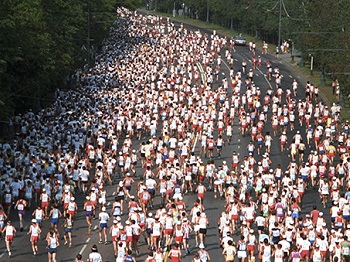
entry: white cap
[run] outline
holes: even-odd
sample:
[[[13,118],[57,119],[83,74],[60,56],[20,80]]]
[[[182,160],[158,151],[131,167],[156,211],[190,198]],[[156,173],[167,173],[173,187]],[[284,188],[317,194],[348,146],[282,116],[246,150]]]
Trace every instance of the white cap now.
[[[71,197],[70,200],[73,201],[76,199],[73,197]]]
[[[37,223],[37,220],[36,219],[32,219],[31,222],[33,223]]]
[[[204,249],[205,248],[204,244],[201,243],[199,246],[199,248]]]
[[[105,212],[106,211],[106,207],[102,207],[102,211]]]

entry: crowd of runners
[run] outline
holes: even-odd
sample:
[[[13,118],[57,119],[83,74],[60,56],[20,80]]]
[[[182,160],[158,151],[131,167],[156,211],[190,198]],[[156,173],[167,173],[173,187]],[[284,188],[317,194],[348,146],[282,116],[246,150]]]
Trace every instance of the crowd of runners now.
[[[223,204],[219,213],[209,213],[218,219],[218,228],[223,257],[220,261],[309,261],[349,261],[350,211],[349,156],[350,144],[349,123],[340,121],[340,107],[336,103],[329,107],[319,99],[318,87],[310,83],[303,87],[295,79],[291,86],[285,86],[278,67],[272,67],[265,54],[251,47],[252,65],[249,60],[237,65],[234,58],[234,40],[214,33],[208,35],[186,30],[183,26],[177,27],[167,19],[141,15],[119,8],[119,18],[110,30],[110,38],[106,40],[93,68],[78,77],[80,84],[72,90],[58,93],[57,100],[52,106],[37,113],[30,111],[19,117],[15,142],[1,144],[0,158],[1,188],[0,228],[10,258],[12,242],[16,232],[24,230],[24,214],[31,209],[32,219],[28,232],[34,256],[39,252],[37,243],[45,233],[49,261],[56,261],[56,252],[59,245],[73,246],[74,220],[79,213],[86,215],[87,231],[91,232],[94,218],[99,220],[99,242],[93,246],[88,261],[103,261],[97,245],[110,243],[117,262],[139,260],[139,245],[148,245],[149,255],[144,261],[164,261],[165,257],[174,262],[180,261],[185,256],[196,262],[210,261],[210,255],[206,249],[206,235],[209,224],[205,204],[205,196],[210,192]],[[323,207],[330,209],[331,221],[325,220],[316,205],[309,214],[302,215],[304,194],[309,190],[318,190]],[[231,161],[214,160],[238,137],[250,137],[250,143],[242,146],[244,153],[231,151]],[[277,145],[282,154],[290,156],[290,162],[287,166],[275,165],[270,148]],[[256,87],[254,80],[256,70],[263,70],[270,85]],[[112,208],[106,205],[108,196],[106,187],[116,183]],[[192,204],[186,207],[184,199],[191,192],[199,198]],[[83,206],[77,206],[75,198],[82,195],[86,198]],[[42,232],[42,224],[48,218],[51,228]],[[18,213],[18,222],[7,219],[14,212]],[[225,66],[230,75],[222,76],[221,71]],[[80,253],[75,261],[83,261]],[[57,225],[63,225],[63,233]],[[192,150],[199,145],[200,150]]]

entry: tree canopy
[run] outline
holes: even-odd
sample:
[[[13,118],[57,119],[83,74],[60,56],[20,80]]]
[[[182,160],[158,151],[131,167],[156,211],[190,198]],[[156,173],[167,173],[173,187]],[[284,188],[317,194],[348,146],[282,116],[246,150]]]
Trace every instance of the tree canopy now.
[[[96,51],[107,35],[112,22],[117,19],[115,10],[120,5],[133,9],[139,8],[142,0],[123,0],[119,2],[112,0],[1,0],[0,5],[0,103],[0,122],[8,117],[29,108],[39,109],[52,98],[47,94],[53,94],[55,89],[63,87],[66,74],[72,74],[76,68],[84,66],[92,52],[88,49],[89,43]],[[90,39],[87,38],[90,32]]]

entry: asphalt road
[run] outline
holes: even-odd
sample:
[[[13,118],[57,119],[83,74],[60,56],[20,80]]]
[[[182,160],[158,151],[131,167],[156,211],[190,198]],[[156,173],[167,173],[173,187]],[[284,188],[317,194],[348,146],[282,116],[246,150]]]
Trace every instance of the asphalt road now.
[[[63,246],[63,240],[60,240],[61,245],[58,249],[57,258],[58,261],[74,261],[75,257],[78,253],[82,254],[85,262],[92,245],[97,243],[100,253],[102,254],[104,261],[115,261],[113,253],[113,247],[111,243],[107,245],[102,244],[98,244],[98,230],[92,231],[92,235],[87,235],[87,226],[85,220],[84,212],[80,212],[78,212],[73,229],[73,247]],[[18,232],[13,245],[13,257],[9,260],[5,251],[5,243],[2,239],[0,243],[0,261],[47,261],[46,244],[45,240],[39,241],[39,254],[35,257],[33,257],[29,240],[29,236],[25,234],[28,230],[31,212],[27,212],[26,217],[25,232]],[[204,202],[209,220],[210,224],[208,231],[206,242],[206,248],[213,260],[220,261],[224,261],[221,252],[218,239],[217,220],[223,210],[224,200],[214,199],[212,192],[208,192]],[[270,60],[273,67],[278,66],[283,77],[282,86],[284,90],[291,85],[294,78],[298,81],[301,90],[305,86],[306,80],[293,67],[271,55],[262,55],[263,61],[263,65],[261,70],[254,70],[254,81],[261,89],[264,95],[270,84],[274,87],[274,82],[269,83],[264,76],[265,69],[264,62]],[[233,150],[240,154],[241,160],[247,153],[246,146],[250,139],[250,135],[243,137],[239,134],[237,119],[235,120],[234,127],[234,133],[231,145],[226,145],[223,149],[221,158],[214,156],[215,164],[220,165],[223,160],[230,161]],[[273,163],[271,168],[275,168],[279,163],[284,170],[291,160],[288,154],[281,154],[279,147],[278,137],[274,137],[272,144],[270,156]],[[314,190],[307,192],[304,198],[302,212],[304,214],[309,212],[315,203],[323,211],[328,219],[329,213],[322,208],[317,192]],[[250,60],[252,56],[248,47],[236,47],[234,69],[236,71],[241,68],[241,63],[244,58]],[[142,237],[140,243],[140,254],[136,259],[141,262],[146,258],[148,251],[145,241]],[[114,199],[113,193],[116,187],[114,186],[107,186],[109,210]],[[184,199],[189,211],[196,199],[196,195],[186,195]],[[191,261],[193,254],[196,250],[193,237],[190,242],[191,248],[191,254],[184,257],[183,262]],[[84,195],[81,193],[76,193],[76,201],[80,210],[83,210]],[[222,62],[220,79],[225,76],[229,79],[229,68]],[[299,127],[297,122],[295,131],[289,132],[288,137],[290,138],[294,136],[296,130],[301,130],[301,134],[305,133],[303,127]],[[45,220],[43,226],[43,230],[42,239],[43,239],[49,228],[49,220]],[[13,209],[12,221],[18,229],[18,223]],[[195,154],[199,156],[199,141],[194,150]],[[98,220],[93,220],[93,228],[98,228]],[[269,123],[264,130],[273,133]],[[155,199],[155,207],[161,201],[158,195]],[[303,98],[303,92],[299,92],[298,100]],[[137,148],[139,141],[134,141],[135,148]],[[189,25],[189,30],[198,30]],[[138,173],[143,172],[138,166]],[[246,69],[250,69],[249,61]],[[64,230],[60,227],[61,235]],[[254,155],[259,160],[260,156]],[[127,217],[124,213],[123,220]],[[205,33],[206,31],[200,30]]]

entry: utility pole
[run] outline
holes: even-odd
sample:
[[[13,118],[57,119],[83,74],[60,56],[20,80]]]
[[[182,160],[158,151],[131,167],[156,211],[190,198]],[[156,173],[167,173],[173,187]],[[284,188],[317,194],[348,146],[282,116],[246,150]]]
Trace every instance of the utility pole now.
[[[209,24],[209,0],[207,0],[207,10],[206,23]]]
[[[281,54],[281,47],[280,49],[281,41],[281,34],[282,18],[282,0],[279,0],[279,21],[278,36],[278,42],[277,46],[278,50],[278,53]]]
[[[88,58],[87,61],[88,65],[88,69],[90,67],[91,53],[90,55],[91,50],[90,35],[90,16],[91,12],[90,7],[90,0],[88,0],[87,3],[88,10],[87,25],[88,29],[87,27],[88,32],[87,39],[88,44],[87,42],[88,49],[87,47],[88,54]]]

